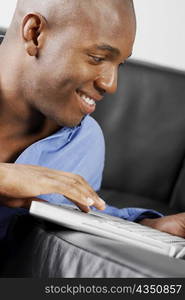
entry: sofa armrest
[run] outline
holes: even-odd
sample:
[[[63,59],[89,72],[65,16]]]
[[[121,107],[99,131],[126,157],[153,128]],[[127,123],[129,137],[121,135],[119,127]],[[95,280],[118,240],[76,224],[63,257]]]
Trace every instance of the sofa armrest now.
[[[2,277],[20,277],[61,278],[131,278],[139,278],[143,277],[147,278],[166,277],[185,277],[185,261],[172,258],[135,247],[131,247],[125,243],[118,242],[88,234],[65,229],[66,228],[47,222],[39,222],[31,216],[19,216],[16,220],[9,234],[9,238],[7,242],[8,251],[6,251],[6,259],[1,274]]]

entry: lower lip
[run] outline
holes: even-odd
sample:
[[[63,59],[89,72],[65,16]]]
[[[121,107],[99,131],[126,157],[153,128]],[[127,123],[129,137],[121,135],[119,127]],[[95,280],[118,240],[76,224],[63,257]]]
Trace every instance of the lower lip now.
[[[87,104],[80,96],[77,92],[75,92],[77,96],[78,102],[79,100],[80,107],[83,113],[86,114],[90,114],[94,112],[96,107],[96,104],[92,105]]]

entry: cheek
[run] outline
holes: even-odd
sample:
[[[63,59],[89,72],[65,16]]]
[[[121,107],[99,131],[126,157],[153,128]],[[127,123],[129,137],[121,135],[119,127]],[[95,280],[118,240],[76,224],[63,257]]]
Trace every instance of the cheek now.
[[[89,64],[85,56],[77,52],[77,53],[73,51],[69,51],[69,53],[65,55],[65,53],[60,54],[60,56],[58,52],[57,55],[53,56],[53,59],[50,58],[45,64],[45,70],[42,70],[41,78],[43,77],[43,82],[42,87],[44,84],[47,91],[50,90],[56,91],[64,94],[71,91],[75,90],[86,83],[94,81],[98,74],[98,67]]]
[[[79,64],[77,63],[73,65],[69,64],[68,66],[66,65],[61,68],[54,68],[52,72],[50,72],[49,76],[46,76],[47,86],[48,88],[53,90],[60,91],[65,94],[67,92],[73,91],[82,86],[94,81],[94,80],[97,76],[97,70],[95,73],[95,70],[87,65]]]

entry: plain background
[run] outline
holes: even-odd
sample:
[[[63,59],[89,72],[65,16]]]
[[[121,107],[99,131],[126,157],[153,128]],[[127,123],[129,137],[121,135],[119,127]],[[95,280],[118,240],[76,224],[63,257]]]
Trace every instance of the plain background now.
[[[185,0],[134,0],[137,19],[137,36],[132,57],[141,60],[171,67],[176,68],[181,70],[185,70],[185,31],[184,33],[185,26]],[[1,6],[0,15],[0,26],[4,27],[8,27],[16,4],[16,0],[5,0]]]

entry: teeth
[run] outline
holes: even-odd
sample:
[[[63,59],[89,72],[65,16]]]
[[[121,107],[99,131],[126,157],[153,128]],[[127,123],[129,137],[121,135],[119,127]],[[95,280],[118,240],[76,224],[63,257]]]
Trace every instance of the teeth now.
[[[95,105],[96,104],[94,100],[93,99],[88,97],[84,95],[81,96],[81,97],[87,104],[91,105]]]

